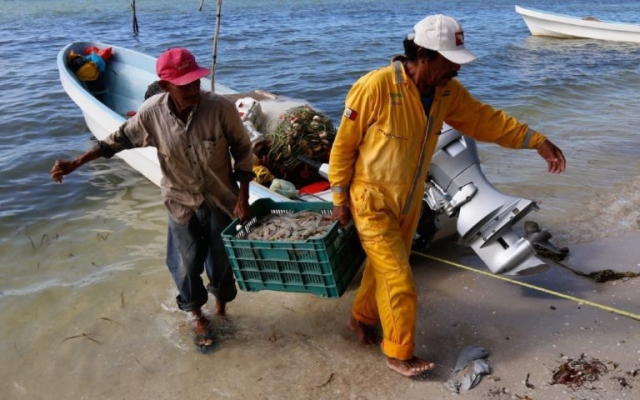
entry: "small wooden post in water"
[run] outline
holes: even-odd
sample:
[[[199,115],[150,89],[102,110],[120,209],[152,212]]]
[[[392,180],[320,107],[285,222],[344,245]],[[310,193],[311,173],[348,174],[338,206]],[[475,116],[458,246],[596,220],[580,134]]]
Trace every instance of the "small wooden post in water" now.
[[[132,22],[133,28],[133,32],[136,36],[139,32],[138,25],[136,14],[136,11],[135,0],[132,0],[131,6],[133,13],[133,18]]]

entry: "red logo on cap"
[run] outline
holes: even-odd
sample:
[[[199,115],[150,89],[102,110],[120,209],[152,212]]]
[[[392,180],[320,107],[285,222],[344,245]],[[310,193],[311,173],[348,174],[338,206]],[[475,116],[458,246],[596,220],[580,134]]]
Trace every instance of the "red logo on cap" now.
[[[455,32],[456,46],[462,46],[464,43],[464,35],[463,31]]]

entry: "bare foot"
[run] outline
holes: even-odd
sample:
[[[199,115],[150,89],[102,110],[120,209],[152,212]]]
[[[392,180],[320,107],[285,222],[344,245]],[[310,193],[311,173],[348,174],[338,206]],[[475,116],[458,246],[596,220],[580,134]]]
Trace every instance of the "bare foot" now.
[[[211,347],[214,343],[214,338],[211,330],[211,326],[209,321],[200,310],[194,311],[192,313],[195,319],[193,326],[194,341],[195,345],[201,348],[206,348]]]
[[[388,367],[397,372],[405,376],[409,377],[413,377],[419,375],[424,372],[431,370],[435,368],[435,364],[418,358],[415,356],[408,360],[401,360],[389,357],[387,357],[386,362]]]
[[[381,340],[380,336],[376,332],[374,327],[363,323],[351,316],[348,322],[348,327],[353,331],[355,331],[361,343],[368,345],[375,345],[380,344]]]
[[[220,301],[216,301],[215,309],[215,314],[219,316],[226,316],[226,302]]]

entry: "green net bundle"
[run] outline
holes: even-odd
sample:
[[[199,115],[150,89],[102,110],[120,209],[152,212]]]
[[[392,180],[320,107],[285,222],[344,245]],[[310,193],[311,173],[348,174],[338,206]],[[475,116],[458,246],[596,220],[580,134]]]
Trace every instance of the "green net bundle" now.
[[[299,188],[308,184],[322,180],[318,173],[311,167],[300,160],[297,156],[301,155],[313,160],[325,163],[329,162],[329,155],[336,133],[335,129],[330,119],[323,114],[314,110],[308,105],[292,107],[277,118],[269,122],[265,135],[266,143],[266,157],[262,157],[262,162],[271,172],[275,177],[289,181]]]

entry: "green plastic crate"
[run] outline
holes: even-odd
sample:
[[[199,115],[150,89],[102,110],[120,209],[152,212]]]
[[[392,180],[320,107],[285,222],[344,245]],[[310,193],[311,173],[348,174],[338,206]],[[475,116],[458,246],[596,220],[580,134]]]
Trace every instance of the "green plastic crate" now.
[[[259,199],[252,204],[253,218],[238,228],[238,219],[223,231],[222,236],[234,275],[241,290],[248,291],[270,290],[290,292],[309,293],[329,298],[337,298],[343,294],[364,260],[365,256],[354,225],[343,228],[335,221],[322,237],[309,239],[305,241],[270,241],[246,239],[250,228],[261,217],[268,214],[281,214],[306,210],[328,214],[332,211],[332,202],[277,202],[270,199]]]

